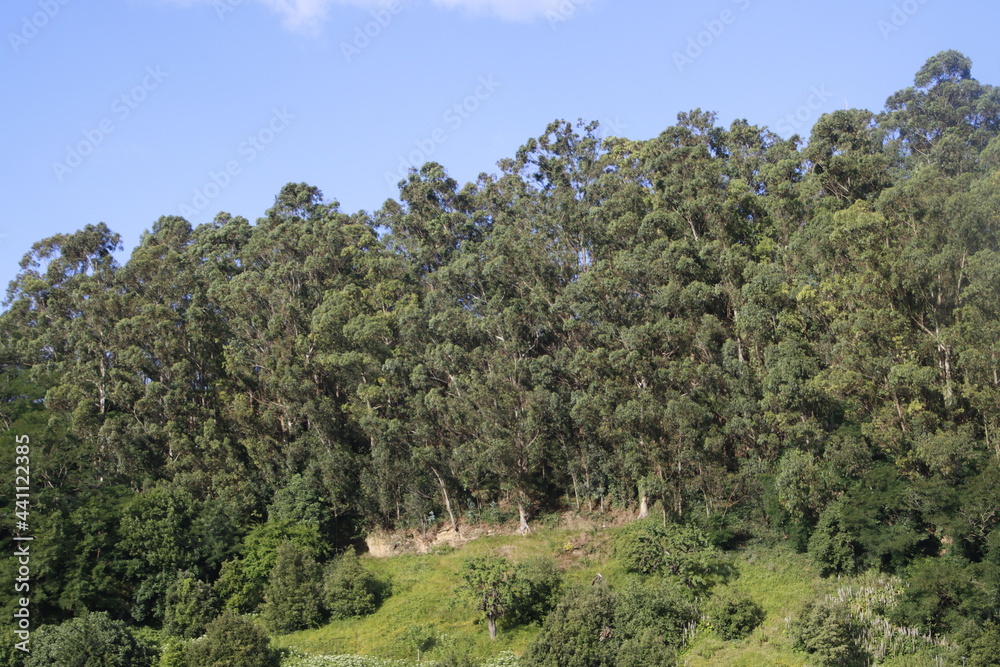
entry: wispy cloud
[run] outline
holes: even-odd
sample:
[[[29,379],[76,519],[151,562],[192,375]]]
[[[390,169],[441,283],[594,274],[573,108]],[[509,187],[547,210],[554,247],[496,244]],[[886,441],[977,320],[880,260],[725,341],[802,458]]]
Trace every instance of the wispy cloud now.
[[[592,0],[428,0],[432,4],[451,9],[463,10],[473,14],[491,16],[510,21],[530,21],[559,14],[564,15],[567,6],[578,7]],[[418,0],[252,0],[266,6],[280,15],[284,26],[290,30],[314,34],[321,29],[331,7],[349,5],[372,9],[386,6],[392,3],[410,3]],[[167,3],[181,6],[222,1],[231,4],[244,4],[242,0],[161,0]]]

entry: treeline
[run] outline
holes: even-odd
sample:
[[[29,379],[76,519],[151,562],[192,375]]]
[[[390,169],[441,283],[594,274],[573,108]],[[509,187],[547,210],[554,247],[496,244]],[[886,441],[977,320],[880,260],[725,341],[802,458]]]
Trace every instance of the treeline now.
[[[228,608],[251,612],[261,603],[259,579],[249,599],[238,577],[260,534],[294,536],[332,551],[374,528],[460,527],[462,522],[508,510],[525,532],[535,514],[554,509],[626,511],[701,525],[720,546],[749,538],[790,540],[835,572],[916,567],[931,581],[945,570],[964,594],[929,594],[913,613],[916,624],[939,633],[988,620],[1000,599],[1000,577],[983,568],[1000,565],[1000,305],[1000,90],[972,79],[969,59],[951,50],[928,59],[911,86],[890,96],[882,113],[846,109],[821,116],[807,142],[740,121],[719,127],[713,114],[694,110],[652,140],[602,137],[596,124],[554,123],[489,174],[461,187],[436,163],[414,170],[377,212],[347,214],[308,184],[288,184],[257,224],[224,213],[198,228],[175,216],[160,218],[123,265],[114,260],[121,239],[102,223],[35,243],[7,292],[0,363],[5,460],[13,461],[13,434],[31,437],[32,604],[47,622],[92,610],[157,627],[179,573],[216,586]],[[1,520],[9,536],[15,523],[10,511]]]

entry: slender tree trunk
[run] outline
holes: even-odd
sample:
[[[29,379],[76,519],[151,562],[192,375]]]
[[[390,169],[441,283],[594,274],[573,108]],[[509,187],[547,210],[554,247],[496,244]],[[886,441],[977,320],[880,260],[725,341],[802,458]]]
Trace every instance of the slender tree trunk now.
[[[525,535],[531,532],[530,526],[528,525],[526,511],[523,501],[519,501],[517,505],[519,514],[519,521],[520,521],[518,533],[522,535]]]
[[[640,491],[640,500],[638,518],[641,519],[648,517],[648,496],[644,489]]]
[[[578,513],[580,512],[581,506],[578,488],[578,484],[577,479],[575,473],[571,473],[571,478],[573,483],[573,487],[576,504],[576,508]]]
[[[450,519],[453,530],[458,534],[459,530],[452,508],[446,485],[443,479],[435,467],[432,466],[431,469],[438,481],[442,491],[446,509]]]
[[[497,632],[496,631],[496,619],[491,615],[487,617],[490,639],[495,641]]]

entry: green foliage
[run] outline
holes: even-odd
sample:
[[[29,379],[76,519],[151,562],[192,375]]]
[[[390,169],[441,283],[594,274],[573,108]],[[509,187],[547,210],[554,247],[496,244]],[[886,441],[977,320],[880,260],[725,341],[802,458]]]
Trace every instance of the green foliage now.
[[[510,622],[514,624],[541,623],[549,612],[555,607],[562,584],[562,576],[555,562],[550,558],[543,556],[535,556],[517,564],[518,576],[524,584],[524,594],[515,600],[510,612]]]
[[[522,667],[610,667],[615,664],[614,642],[608,641],[613,635],[616,595],[604,584],[581,589],[571,588],[545,621],[540,635],[521,658]]]
[[[697,592],[703,593],[732,574],[721,553],[711,545],[705,534],[696,527],[672,524],[666,527],[653,520],[636,521],[620,529],[614,543],[615,553],[626,570],[643,574],[661,573],[676,577],[686,586]]]
[[[764,609],[751,598],[745,595],[729,595],[714,596],[709,600],[705,610],[710,620],[713,629],[722,637],[727,640],[738,640],[748,635],[762,623],[766,615]]]
[[[261,613],[261,618],[266,627],[274,634],[284,634],[319,625],[323,619],[322,598],[322,568],[316,561],[311,548],[301,546],[289,541],[281,544],[277,549],[275,562],[264,591],[264,603]]]
[[[241,557],[225,562],[215,586],[227,609],[250,613],[257,610],[264,600],[264,590],[277,558],[277,548],[287,541],[304,548],[312,549],[314,553],[323,555],[323,545],[316,526],[283,522],[268,522],[252,530],[244,539]]]
[[[991,621],[985,624],[978,636],[968,647],[968,659],[967,666],[972,667],[995,667],[1000,665],[1000,626]]]
[[[828,491],[822,468],[811,453],[794,450],[787,451],[780,461],[778,474],[775,481],[780,501],[785,509],[792,515],[801,515],[815,519],[823,509]]]
[[[24,661],[24,667],[152,667],[152,650],[139,642],[126,625],[120,621],[113,620],[104,612],[83,614],[56,626],[41,626],[31,636],[31,652]]]
[[[495,639],[497,622],[519,605],[523,605],[530,594],[529,586],[517,567],[504,556],[489,554],[471,558],[464,562],[461,574],[466,594],[471,600],[476,610],[482,612],[486,618],[491,639]]]
[[[211,586],[196,578],[189,572],[179,572],[176,579],[167,591],[164,618],[164,630],[179,637],[192,638],[202,635],[207,625],[219,614],[221,605]]]
[[[278,652],[270,648],[269,639],[263,630],[247,619],[228,613],[224,613],[208,625],[205,636],[188,643],[185,656],[189,667],[278,667],[280,660]]]
[[[373,613],[389,594],[389,586],[379,580],[364,567],[352,549],[339,555],[325,567],[322,595],[324,606],[332,619],[358,617]]]
[[[670,580],[650,581],[633,580],[617,592],[614,614],[614,629],[616,640],[623,641],[637,638],[647,631],[651,631],[661,645],[672,648],[678,648],[682,642],[682,634],[685,627],[697,620],[698,614],[691,591]],[[648,646],[649,640],[643,640]]]
[[[186,656],[187,642],[174,640],[176,641],[169,641],[162,645],[159,658],[156,667],[188,667]]]
[[[960,629],[967,619],[977,621],[991,617],[994,612],[1000,591],[1000,569],[991,564],[966,564],[946,558],[925,558],[914,562],[904,573],[907,586],[897,607],[891,615],[896,624],[917,627],[924,633],[948,634]]]
[[[0,315],[0,421],[8,434],[30,434],[32,467],[44,473],[32,494],[32,600],[39,618],[56,620],[102,610],[190,637],[215,613],[207,582],[228,610],[264,614],[274,630],[318,623],[310,593],[344,624],[364,623],[383,595],[358,566],[337,562],[317,596],[306,558],[275,564],[285,541],[313,551],[314,561],[368,529],[466,530],[454,518],[466,506],[470,523],[501,524],[518,516],[522,533],[540,510],[561,518],[564,504],[593,516],[659,509],[669,526],[647,519],[619,530],[614,551],[628,572],[669,579],[702,599],[731,573],[719,551],[737,541],[783,541],[810,553],[828,575],[906,572],[909,588],[894,607],[862,613],[862,594],[843,599],[871,656],[876,616],[894,628],[966,637],[995,613],[1000,587],[1000,475],[994,462],[1000,423],[1000,231],[1000,89],[973,79],[970,59],[953,50],[929,57],[910,85],[888,97],[883,113],[848,108],[820,116],[803,144],[742,120],[723,126],[711,112],[691,110],[650,140],[604,137],[596,124],[553,122],[489,174],[463,186],[432,162],[405,176],[397,195],[375,212],[344,213],[315,186],[289,182],[256,224],[225,213],[198,227],[175,215],[158,218],[123,265],[116,258],[122,239],[102,223],[39,240],[25,256]],[[477,603],[491,626],[535,623],[549,611],[558,583],[552,565],[479,567]],[[621,617],[598,648],[668,661],[676,628],[640,633]],[[836,632],[803,634],[833,660]],[[593,558],[593,544],[568,550],[564,560]],[[5,436],[0,455],[12,462],[17,444]],[[292,583],[287,592],[269,586],[273,574]],[[508,631],[522,647],[532,628]],[[13,535],[15,517],[6,514],[0,528]],[[9,582],[15,563],[6,558],[0,572]],[[416,611],[399,625],[423,623]]]
[[[818,664],[831,666],[838,665],[862,665],[867,663],[860,654],[860,650],[855,638],[856,624],[847,606],[837,601],[824,598],[818,598],[808,603],[796,619],[792,628],[797,645],[812,655]]]
[[[420,661],[423,653],[432,649],[437,645],[437,634],[432,626],[425,624],[410,625],[402,631],[401,637],[402,641],[415,652],[416,660]]]
[[[821,516],[818,524],[809,541],[809,554],[818,562],[822,564],[826,573],[854,573],[859,567],[862,554],[862,548],[852,530],[853,526],[850,521],[851,509],[843,503],[838,503],[829,507]]]
[[[623,641],[617,650],[614,665],[618,667],[671,667],[678,664],[676,650],[654,630],[644,629],[637,635]]]
[[[403,660],[388,660],[370,656],[348,655],[329,655],[311,656],[293,654],[281,663],[281,667],[411,667],[412,662]]]

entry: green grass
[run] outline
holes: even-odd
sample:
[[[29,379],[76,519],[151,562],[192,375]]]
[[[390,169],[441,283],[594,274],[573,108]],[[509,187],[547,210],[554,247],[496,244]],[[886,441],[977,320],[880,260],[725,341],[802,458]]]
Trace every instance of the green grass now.
[[[278,638],[275,643],[278,647],[294,647],[311,654],[353,654],[395,658],[416,658],[415,650],[402,635],[411,626],[424,624],[439,636],[438,645],[423,655],[430,660],[440,657],[453,648],[486,658],[508,650],[520,655],[539,632],[539,627],[500,628],[497,641],[490,641],[485,622],[461,593],[460,565],[469,557],[487,553],[500,553],[516,561],[539,555],[555,558],[569,568],[565,573],[567,586],[590,581],[597,573],[617,575],[616,571],[603,572],[602,535],[589,531],[555,529],[537,531],[528,537],[496,536],[477,539],[456,550],[446,549],[437,554],[396,556],[383,559],[363,557],[364,564],[377,576],[392,581],[392,594],[376,613],[364,618],[336,621],[320,628],[295,633]]]
[[[764,608],[766,616],[762,624],[748,637],[740,641],[730,642],[721,640],[710,630],[702,628],[682,656],[690,667],[717,665],[756,667],[762,665],[799,666],[808,664],[805,654],[794,650],[787,628],[787,619],[791,619],[806,602],[820,594],[832,592],[836,589],[836,582],[822,578],[818,569],[808,556],[783,547],[771,547],[767,549],[754,549],[734,555],[734,563],[738,570],[738,577],[716,591],[720,592],[727,587],[749,596]]]
[[[541,630],[538,626],[506,628],[501,625],[497,640],[490,642],[485,622],[461,593],[460,565],[469,557],[492,552],[503,554],[516,561],[539,555],[555,558],[562,568],[566,587],[589,585],[598,572],[613,586],[627,576],[610,554],[609,542],[613,529],[538,529],[528,537],[498,536],[479,538],[457,549],[445,549],[437,554],[396,556],[382,559],[363,557],[364,564],[379,577],[392,581],[392,594],[377,612],[365,618],[336,621],[323,627],[282,636],[274,642],[281,647],[293,647],[308,654],[348,654],[415,660],[416,652],[403,635],[410,626],[423,625],[439,638],[438,645],[422,655],[426,659],[440,659],[453,649],[484,660],[507,650],[520,655]],[[730,555],[739,574],[725,586],[750,596],[767,611],[765,621],[749,637],[737,642],[724,641],[708,628],[701,628],[682,656],[691,667],[714,665],[806,665],[806,655],[793,649],[786,622],[809,598],[836,589],[836,582],[823,579],[809,557],[778,546],[766,549],[754,549]]]

